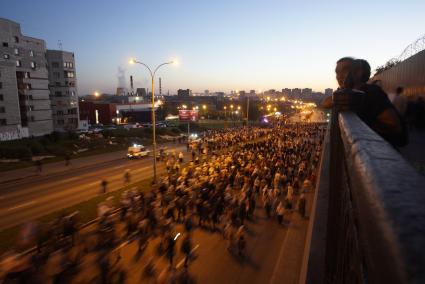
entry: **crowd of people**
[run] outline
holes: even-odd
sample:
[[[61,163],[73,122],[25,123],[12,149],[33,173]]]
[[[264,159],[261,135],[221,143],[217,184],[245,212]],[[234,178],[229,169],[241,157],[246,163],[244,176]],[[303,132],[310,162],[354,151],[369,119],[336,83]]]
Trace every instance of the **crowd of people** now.
[[[2,283],[42,283],[45,278],[46,264],[54,254],[57,258],[57,272],[53,274],[53,283],[64,283],[79,272],[81,261],[87,253],[95,253],[99,274],[95,279],[100,283],[126,283],[126,269],[120,263],[119,247],[129,242],[137,241],[138,253],[142,255],[153,239],[160,239],[155,257],[144,259],[143,277],[155,279],[160,283],[193,283],[193,279],[187,270],[193,260],[194,244],[194,230],[199,229],[221,234],[229,252],[243,259],[248,245],[245,232],[249,222],[261,213],[272,221],[284,226],[288,223],[286,216],[296,210],[304,218],[306,214],[306,200],[305,193],[313,190],[326,125],[313,123],[309,124],[289,124],[278,122],[265,127],[249,127],[206,131],[201,140],[190,144],[187,149],[191,157],[190,161],[185,161],[183,153],[173,153],[162,159],[167,171],[150,191],[132,190],[124,191],[118,207],[111,198],[99,204],[95,230],[78,232],[78,215],[61,216],[52,226],[37,226],[26,242],[34,241],[37,251],[27,254],[9,253],[3,256],[0,267]],[[177,269],[175,257],[178,249],[185,258],[182,269]],[[169,265],[163,270],[156,269],[157,258],[165,258]],[[175,226],[182,226],[185,230],[178,234]],[[131,182],[127,171],[124,175],[125,182]],[[81,247],[76,251],[75,246]]]

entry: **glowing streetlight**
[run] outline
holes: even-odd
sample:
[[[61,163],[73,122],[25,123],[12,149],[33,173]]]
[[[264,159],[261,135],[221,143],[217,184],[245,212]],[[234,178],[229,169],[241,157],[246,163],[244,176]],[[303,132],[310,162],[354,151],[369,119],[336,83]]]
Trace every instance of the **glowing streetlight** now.
[[[202,106],[203,110],[206,110],[207,106],[205,104]]]
[[[178,63],[177,60],[174,60],[160,64],[152,71],[152,69],[146,64],[142,62],[136,60],[132,58],[132,59],[129,60],[129,64],[137,64],[135,63],[142,65],[147,68],[149,72],[151,77],[152,99],[152,115],[153,137],[153,157],[154,165],[153,163],[154,169],[154,183],[156,183],[157,179],[156,157],[156,131],[155,110],[155,80],[154,80],[156,72],[157,72],[159,68],[165,65],[169,65],[170,64],[175,65]]]
[[[239,106],[237,106],[237,109],[240,110],[242,108]]]
[[[99,97],[100,95],[101,94],[97,91],[95,91],[94,94],[95,97]]]

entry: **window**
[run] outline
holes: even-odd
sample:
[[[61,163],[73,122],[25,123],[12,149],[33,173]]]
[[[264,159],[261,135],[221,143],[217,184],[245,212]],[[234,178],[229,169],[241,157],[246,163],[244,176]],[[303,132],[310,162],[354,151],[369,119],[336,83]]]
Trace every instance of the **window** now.
[[[16,67],[21,67],[22,65],[20,60],[16,60]]]
[[[3,101],[4,99],[4,98],[3,94],[0,94],[0,101]]]
[[[7,123],[6,119],[0,119],[0,125],[7,125]]]
[[[31,68],[34,69],[36,68],[36,63],[33,61],[31,61],[30,64]]]
[[[59,125],[63,125],[64,124],[64,120],[62,118],[61,120],[57,120],[57,124]]]
[[[57,86],[60,86],[61,85],[60,82],[55,82],[56,87]]]
[[[3,47],[8,47],[8,42],[3,42],[2,46],[3,44]]]
[[[29,56],[32,57],[34,56],[34,54],[33,50],[30,50],[29,52]]]
[[[73,62],[63,62],[63,67],[66,68],[73,68]]]
[[[28,96],[29,100],[33,100],[33,95],[30,95]]]
[[[74,72],[70,71],[64,71],[64,77],[67,78],[74,78]]]
[[[59,63],[57,62],[52,62],[52,68],[59,68]]]
[[[75,96],[75,92],[73,91],[71,91],[71,96]]]
[[[67,114],[76,114],[77,113],[77,109],[76,108],[72,108],[67,110]]]
[[[24,72],[24,77],[27,78],[31,78],[30,75],[30,73],[28,72]]]
[[[15,36],[14,37],[14,41],[15,43],[19,43],[19,37]]]
[[[56,79],[60,79],[60,72],[53,72],[53,77]]]
[[[4,54],[3,57],[5,59],[9,59],[10,58],[9,54]]]
[[[56,91],[55,94],[55,96],[60,97],[62,96],[62,92],[60,91]]]
[[[27,107],[28,112],[29,111],[33,111],[34,110],[34,106],[31,105]]]
[[[0,113],[5,113],[5,107],[1,106],[0,109]]]
[[[2,89],[2,82],[0,82],[0,89]]]
[[[18,48],[14,48],[14,53],[15,55],[19,55],[19,49]]]
[[[63,115],[63,111],[62,110],[58,110],[57,113],[57,115],[61,115],[59,116]]]

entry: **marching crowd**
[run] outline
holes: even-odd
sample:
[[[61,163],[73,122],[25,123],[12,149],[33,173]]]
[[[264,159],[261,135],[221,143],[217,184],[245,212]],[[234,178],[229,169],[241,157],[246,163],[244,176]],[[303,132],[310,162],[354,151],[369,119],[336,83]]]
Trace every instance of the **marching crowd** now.
[[[188,145],[187,151],[191,153],[192,161],[184,161],[183,153],[172,153],[163,159],[167,171],[150,191],[132,190],[123,193],[119,208],[115,209],[112,200],[107,200],[99,204],[95,230],[88,233],[78,232],[78,215],[63,216],[50,226],[37,226],[32,235],[37,248],[36,252],[24,255],[13,253],[5,254],[0,261],[0,283],[43,283],[47,264],[54,253],[58,259],[58,270],[53,276],[53,283],[65,283],[79,272],[82,260],[87,253],[94,251],[99,272],[95,279],[100,283],[126,283],[126,269],[120,265],[119,247],[134,240],[138,245],[138,254],[142,254],[153,239],[160,239],[156,258],[165,257],[169,265],[165,270],[156,271],[155,257],[144,260],[143,277],[162,283],[193,283],[193,279],[188,270],[194,251],[193,231],[197,228],[221,233],[227,243],[229,252],[243,259],[248,246],[245,231],[250,221],[258,215],[258,210],[263,210],[265,216],[284,226],[288,223],[285,217],[288,212],[296,211],[304,218],[306,214],[306,202],[305,193],[313,190],[326,126],[322,124],[287,124],[280,122],[268,127],[250,127],[207,131],[199,141]],[[184,266],[177,270],[175,256],[178,249],[184,257]],[[184,232],[178,234],[175,226],[184,226]],[[129,181],[130,177],[127,171],[123,178]],[[93,246],[90,239],[96,240]],[[76,251],[75,246],[81,247]]]

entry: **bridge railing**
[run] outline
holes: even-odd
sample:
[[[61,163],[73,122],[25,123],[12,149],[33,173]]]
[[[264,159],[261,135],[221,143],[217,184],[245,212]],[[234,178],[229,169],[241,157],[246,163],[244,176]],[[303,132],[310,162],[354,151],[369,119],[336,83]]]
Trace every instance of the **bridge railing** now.
[[[333,98],[334,103],[330,128],[322,157],[321,170],[317,187],[306,248],[306,256],[300,282],[311,283],[425,283],[425,178],[404,160],[396,150],[362,122],[355,112],[360,103],[361,95],[351,90],[335,92]]]

